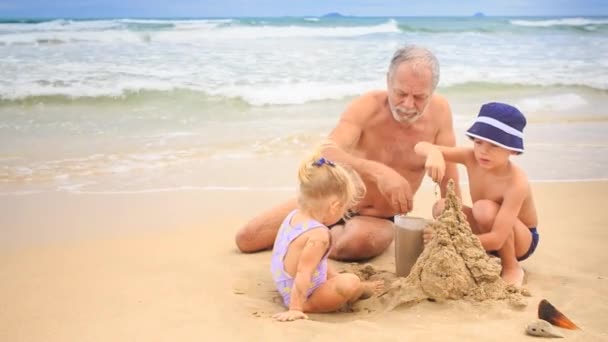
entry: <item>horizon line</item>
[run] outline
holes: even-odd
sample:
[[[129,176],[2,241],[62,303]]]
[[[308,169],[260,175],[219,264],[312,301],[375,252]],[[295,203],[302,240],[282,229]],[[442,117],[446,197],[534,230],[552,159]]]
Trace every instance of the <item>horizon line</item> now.
[[[484,14],[481,16],[475,14],[469,15],[372,15],[368,16],[364,15],[351,15],[327,16],[327,14],[319,15],[277,15],[255,16],[157,16],[148,16],[128,15],[122,16],[118,15],[114,16],[29,16],[7,16],[0,14],[0,20],[29,20],[52,19],[73,19],[84,20],[107,19],[180,19],[184,20],[193,19],[231,19],[274,18],[326,18],[330,19],[351,18],[476,18],[480,19],[487,18],[546,18],[595,17],[608,17],[608,14],[586,14],[550,15],[546,14],[530,15],[492,15]]]

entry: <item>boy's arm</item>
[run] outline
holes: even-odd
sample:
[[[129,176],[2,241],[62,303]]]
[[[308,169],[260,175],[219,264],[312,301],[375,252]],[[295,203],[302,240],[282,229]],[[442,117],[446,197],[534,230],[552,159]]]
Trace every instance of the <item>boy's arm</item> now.
[[[467,165],[468,158],[472,152],[471,148],[436,145],[426,142],[418,142],[415,147],[415,152],[419,155],[426,157],[425,167],[429,176],[437,183],[441,182],[444,187],[447,183],[447,182],[451,177],[457,185],[458,183],[458,174],[454,164],[452,164],[453,170],[449,170],[450,164],[446,165],[445,161]],[[442,187],[442,196],[444,195],[443,187]],[[444,179],[444,176],[449,176]]]
[[[443,97],[436,95],[439,109],[438,113],[443,114],[436,117],[438,121],[438,131],[433,143],[440,146],[451,147],[456,147],[456,139],[454,134],[453,121],[453,116],[448,101]],[[439,182],[442,199],[447,195],[447,185],[450,179],[453,179],[454,183],[454,189],[457,196],[459,199],[461,196],[458,171],[455,163],[451,159],[445,158],[448,162],[445,168],[445,177]]]
[[[478,235],[481,243],[485,250],[500,250],[509,236],[512,232],[520,210],[527,195],[528,189],[527,181],[518,178],[513,186],[510,186],[503,197],[503,201],[496,216],[494,223],[490,232]]]

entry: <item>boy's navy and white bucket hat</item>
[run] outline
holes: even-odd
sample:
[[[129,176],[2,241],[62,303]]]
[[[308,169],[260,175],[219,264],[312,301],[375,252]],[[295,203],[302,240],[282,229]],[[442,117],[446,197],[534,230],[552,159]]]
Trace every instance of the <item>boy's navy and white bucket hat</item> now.
[[[523,114],[516,108],[507,104],[494,102],[482,105],[478,116],[471,127],[464,133],[471,138],[477,138],[516,152],[523,153],[524,149],[523,142],[523,130],[527,122]]]

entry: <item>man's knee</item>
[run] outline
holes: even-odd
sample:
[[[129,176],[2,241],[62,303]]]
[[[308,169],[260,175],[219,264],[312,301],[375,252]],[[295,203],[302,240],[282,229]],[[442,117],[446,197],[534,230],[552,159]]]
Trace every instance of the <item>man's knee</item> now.
[[[490,200],[479,200],[473,204],[472,211],[474,218],[478,225],[485,226],[491,226],[495,219],[499,209],[499,205],[495,202]]]
[[[393,233],[389,234],[370,234],[367,236],[363,235],[359,235],[346,240],[338,241],[333,248],[330,256],[334,259],[346,261],[357,261],[372,258],[382,253],[391,243],[393,238]]]
[[[255,233],[249,224],[244,225],[237,233],[235,237],[235,241],[238,248],[241,252],[246,253],[250,253],[255,252],[259,250],[254,242],[255,242],[256,235]]]

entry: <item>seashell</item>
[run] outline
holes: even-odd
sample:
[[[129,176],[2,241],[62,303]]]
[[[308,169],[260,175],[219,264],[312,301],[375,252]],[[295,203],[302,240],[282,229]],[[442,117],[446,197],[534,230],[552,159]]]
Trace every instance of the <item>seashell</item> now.
[[[544,320],[540,319],[534,321],[530,323],[526,326],[526,332],[528,335],[540,337],[563,338],[564,336],[560,333],[548,322]]]
[[[579,327],[575,324],[562,313],[558,310],[551,304],[546,300],[544,299],[540,301],[538,309],[538,318],[546,321],[556,326],[572,330],[579,329]]]

